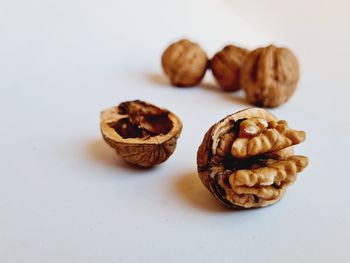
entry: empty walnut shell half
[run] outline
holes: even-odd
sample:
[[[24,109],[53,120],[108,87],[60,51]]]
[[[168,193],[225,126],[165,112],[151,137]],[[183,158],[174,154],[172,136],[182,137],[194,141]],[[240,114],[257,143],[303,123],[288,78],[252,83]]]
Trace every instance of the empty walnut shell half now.
[[[249,53],[241,70],[241,85],[245,92],[248,102],[259,107],[276,107],[286,102],[295,92],[299,78],[299,64],[295,55],[288,48],[281,48],[271,45],[264,48],[259,48]]]
[[[308,164],[308,157],[293,155],[292,145],[305,141],[305,132],[291,129],[285,120],[279,120],[265,109],[251,108],[228,116],[211,127],[205,135],[197,153],[197,166],[200,179],[207,189],[221,202],[228,207],[245,208],[264,207],[275,203],[282,198],[288,186],[296,180],[297,173],[301,172]]]
[[[169,78],[172,85],[180,87],[186,87],[195,86],[200,83],[204,76],[208,65],[208,58],[204,50],[197,44],[185,39],[179,41],[174,43],[167,47],[162,56],[161,61],[163,69],[165,73]]]
[[[240,89],[240,71],[243,64],[249,51],[246,49],[234,46],[235,45],[227,45],[220,51],[216,53],[210,62],[210,67],[215,78],[222,89],[226,91],[236,91]]]
[[[167,160],[174,151],[176,147],[176,143],[182,129],[182,124],[180,120],[177,116],[165,109],[160,108],[140,100],[135,100],[121,103],[117,106],[102,111],[100,117],[100,124],[101,132],[105,141],[127,162],[143,167],[151,167]]]

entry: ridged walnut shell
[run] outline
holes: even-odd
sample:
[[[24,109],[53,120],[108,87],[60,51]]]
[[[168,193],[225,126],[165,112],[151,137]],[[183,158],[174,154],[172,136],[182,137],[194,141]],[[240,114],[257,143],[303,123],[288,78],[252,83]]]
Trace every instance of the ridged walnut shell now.
[[[210,67],[215,78],[218,83],[223,90],[228,91],[236,91],[240,89],[240,74],[241,68],[249,52],[247,49],[242,48],[232,45],[227,45],[220,51],[216,53],[210,62]]]
[[[251,108],[229,115],[211,127],[206,133],[197,153],[197,166],[200,179],[204,185],[220,202],[229,207],[240,208],[249,208],[264,207],[275,203],[282,198],[288,186],[296,180],[297,173],[303,170],[308,165],[308,158],[303,156],[293,155],[292,145],[300,143],[305,139],[305,132],[290,129],[285,121],[278,120],[275,116],[263,109]]]
[[[107,144],[111,146],[116,152],[120,156],[126,161],[135,165],[142,167],[151,167],[166,161],[175,150],[177,141],[180,135],[182,128],[182,124],[179,118],[174,114],[165,109],[160,108],[151,104],[137,100],[122,103],[117,106],[109,108],[101,112],[100,117],[100,127],[102,135]]]
[[[270,45],[264,48],[259,48],[253,51],[247,56],[246,60],[241,69],[241,85],[245,92],[248,102],[259,107],[277,107],[289,100],[296,89],[300,74],[298,61],[295,55],[288,48],[280,48],[273,45]]]
[[[186,87],[195,86],[199,84],[203,78],[205,74],[208,64],[208,58],[206,54],[201,47],[197,44],[185,39],[179,41],[172,44],[166,48],[162,56],[161,61],[163,69],[168,78],[169,78],[172,85],[180,87]]]

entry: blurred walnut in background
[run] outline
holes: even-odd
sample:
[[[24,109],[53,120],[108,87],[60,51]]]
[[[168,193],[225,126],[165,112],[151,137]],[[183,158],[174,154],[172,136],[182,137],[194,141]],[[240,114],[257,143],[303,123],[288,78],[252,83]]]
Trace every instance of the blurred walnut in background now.
[[[161,59],[163,69],[165,73],[170,80],[173,85],[180,87],[187,87],[194,86],[200,83],[205,74],[208,64],[208,58],[206,54],[201,47],[197,44],[190,41],[186,39],[183,39],[170,45],[164,52]]]
[[[247,49],[242,48],[232,45],[228,45],[220,51],[216,53],[210,62],[210,66],[213,74],[218,83],[223,90],[228,91],[236,91],[240,89],[240,72],[242,65],[245,61],[246,57],[249,52]]]
[[[245,92],[248,102],[259,107],[276,107],[286,102],[293,94],[297,86],[299,78],[299,64],[297,59],[293,53],[287,48],[279,48],[273,45],[270,45],[264,48],[259,48],[249,53],[243,66],[241,72],[241,85]]]
[[[271,45],[250,51],[246,49],[232,45],[225,46],[221,51],[217,52],[209,62],[206,52],[197,44],[185,39],[183,39],[170,45],[163,53],[161,60],[163,69],[170,81],[172,85],[180,87],[188,87],[198,85],[202,80],[209,66],[216,80],[221,88],[225,91],[236,91],[242,88],[249,103],[259,107],[266,107],[270,108],[277,107],[287,102],[294,93],[298,83],[300,74],[298,61],[295,55],[287,48],[282,48]]]

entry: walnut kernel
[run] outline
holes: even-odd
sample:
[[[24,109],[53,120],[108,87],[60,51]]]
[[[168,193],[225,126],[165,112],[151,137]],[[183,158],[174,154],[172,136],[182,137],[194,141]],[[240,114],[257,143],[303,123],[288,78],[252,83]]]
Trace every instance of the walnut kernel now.
[[[101,132],[105,141],[127,162],[143,167],[150,167],[163,162],[167,160],[174,151],[176,147],[177,140],[180,135],[182,127],[180,119],[175,115],[167,110],[159,108],[151,104],[138,100],[121,103],[117,106],[102,111],[100,117],[100,124]]]
[[[208,65],[208,58],[206,54],[199,45],[190,41],[186,39],[183,39],[179,41],[174,43],[167,47],[162,56],[161,60],[163,69],[165,73],[168,77],[173,85],[180,87],[185,87],[194,86],[200,83],[204,76]]]
[[[285,121],[277,120],[275,116],[263,109],[251,108],[228,116],[211,127],[206,134],[197,152],[197,166],[200,179],[209,191],[226,206],[243,208],[264,207],[275,203],[283,197],[287,187],[296,180],[297,173],[301,172],[308,164],[308,157],[293,154],[292,146],[305,141],[305,132],[290,129]]]

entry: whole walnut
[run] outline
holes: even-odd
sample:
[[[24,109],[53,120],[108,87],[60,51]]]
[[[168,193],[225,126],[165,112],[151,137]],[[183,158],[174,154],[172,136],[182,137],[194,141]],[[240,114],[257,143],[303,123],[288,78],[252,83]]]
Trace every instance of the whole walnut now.
[[[206,54],[199,45],[190,41],[186,39],[183,39],[174,43],[167,47],[162,56],[161,61],[163,69],[165,73],[168,77],[173,85],[180,87],[187,87],[194,86],[200,83],[203,78],[205,73],[208,66],[208,58]]]
[[[305,132],[292,129],[285,120],[280,120],[266,110],[258,108],[250,108],[227,116],[212,126],[206,133],[197,153],[197,167],[200,179],[204,185],[220,202],[229,207],[244,208],[264,207],[275,203],[281,199],[289,185],[296,181],[298,175],[308,164],[308,157],[293,154],[293,146],[303,142],[306,137]]]
[[[245,92],[248,102],[259,107],[276,107],[286,102],[293,94],[297,86],[300,74],[299,71],[299,64],[295,55],[288,48],[280,48],[273,45],[270,45],[264,48],[259,48],[249,53],[241,70],[241,85]]]
[[[248,50],[243,48],[237,47],[233,45],[226,46],[220,51],[214,55],[210,62],[210,66],[213,74],[215,78],[224,91],[236,91],[240,89],[240,74],[241,68],[249,52]]]

